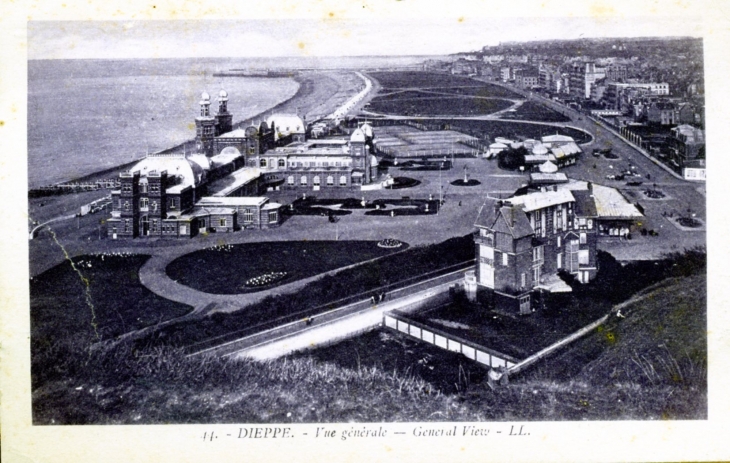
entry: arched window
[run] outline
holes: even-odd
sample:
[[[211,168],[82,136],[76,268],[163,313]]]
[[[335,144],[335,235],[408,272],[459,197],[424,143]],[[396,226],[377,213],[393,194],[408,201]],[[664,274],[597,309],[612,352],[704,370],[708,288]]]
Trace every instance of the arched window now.
[[[315,186],[319,186],[320,184],[320,178],[319,176],[315,176],[313,180],[313,185]]]
[[[286,162],[285,159],[279,159],[278,162],[278,167],[280,168],[284,168],[286,166]]]
[[[260,159],[260,167],[262,167],[262,168],[267,166],[267,160],[265,159]]]
[[[300,184],[303,185],[307,185],[307,176],[302,176],[300,179]]]
[[[487,234],[486,239],[486,244],[489,246],[494,247],[494,235],[490,233],[491,234]]]
[[[347,184],[347,179],[345,175],[341,175],[343,176],[340,176],[340,181],[339,179],[340,186],[346,186]]]
[[[290,185],[294,185],[294,176],[288,176],[287,180],[287,184]]]
[[[334,180],[333,176],[329,175],[331,176],[327,176],[326,182],[328,186],[332,186],[334,184]]]

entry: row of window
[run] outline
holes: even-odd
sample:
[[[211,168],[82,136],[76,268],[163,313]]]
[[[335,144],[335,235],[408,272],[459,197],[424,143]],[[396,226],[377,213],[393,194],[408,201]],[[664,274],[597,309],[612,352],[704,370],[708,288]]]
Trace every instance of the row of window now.
[[[326,177],[326,186],[334,186],[334,177],[330,175]],[[313,186],[321,186],[321,181],[320,176],[314,176],[312,182]],[[347,186],[347,176],[343,175],[339,179],[339,186]],[[304,186],[308,185],[308,177],[305,175],[300,177],[300,185]],[[287,185],[291,186],[295,185],[295,176],[287,176]]]
[[[160,193],[160,188],[159,184],[148,185],[148,183],[140,183],[139,185],[141,193],[148,193],[148,186],[150,193]],[[124,182],[121,187],[121,191],[124,193],[131,194],[132,192],[132,184]]]
[[[299,162],[293,161],[289,163],[289,167],[293,168],[298,167],[346,167],[351,165],[350,163],[337,161],[333,162],[325,161],[305,161]],[[286,168],[286,163],[285,159],[259,159],[259,167],[263,168],[271,167]]]

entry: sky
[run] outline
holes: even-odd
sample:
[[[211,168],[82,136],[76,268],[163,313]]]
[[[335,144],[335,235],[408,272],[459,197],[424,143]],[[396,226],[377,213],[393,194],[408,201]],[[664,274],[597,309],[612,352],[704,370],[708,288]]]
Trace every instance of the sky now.
[[[372,19],[362,20],[335,19],[229,20],[123,21],[29,21],[28,26],[28,59],[149,58],[223,57],[308,56],[419,55],[439,55],[476,50],[505,41],[524,41],[554,39],[573,39],[583,37],[702,36],[702,20],[691,17],[654,17],[648,19],[611,17],[596,19],[583,17],[537,18],[430,18],[395,20]]]

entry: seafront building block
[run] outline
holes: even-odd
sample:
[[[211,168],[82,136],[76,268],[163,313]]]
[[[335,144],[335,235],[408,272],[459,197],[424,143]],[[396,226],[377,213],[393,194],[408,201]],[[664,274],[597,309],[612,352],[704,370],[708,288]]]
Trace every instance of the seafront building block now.
[[[368,152],[373,140],[373,129],[367,124],[354,130],[348,138],[306,141],[306,125],[298,115],[276,114],[256,126],[234,128],[227,106],[228,94],[223,89],[218,96],[218,113],[213,117],[210,109],[211,99],[208,93],[201,94],[199,114],[196,118],[196,153],[167,151],[149,154],[128,171],[120,174],[120,189],[112,192],[112,212],[108,224],[108,234],[111,239],[146,237],[192,237],[201,233],[233,231],[248,228],[273,228],[281,223],[281,204],[271,202],[260,193],[283,188],[318,191],[322,188],[358,188],[372,182],[377,175],[378,160]]]

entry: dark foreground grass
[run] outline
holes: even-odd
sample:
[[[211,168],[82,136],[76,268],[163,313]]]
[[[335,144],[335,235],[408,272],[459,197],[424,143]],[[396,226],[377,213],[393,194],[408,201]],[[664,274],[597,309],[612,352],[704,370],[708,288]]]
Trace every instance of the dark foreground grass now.
[[[626,318],[616,318],[592,339],[588,337],[559,353],[576,368],[550,376],[549,372],[559,370],[551,359],[525,374],[512,378],[508,386],[492,390],[484,383],[482,370],[459,355],[421,344],[399,333],[380,330],[302,356],[263,363],[214,358],[186,358],[180,350],[160,347],[137,349],[126,343],[111,348],[90,350],[83,342],[70,343],[63,362],[74,366],[63,375],[33,386],[33,424],[101,424],[359,422],[565,420],[592,420],[705,419],[707,414],[706,359],[704,317],[697,307],[703,307],[705,276],[700,275],[668,281],[651,296],[626,308]],[[660,340],[671,340],[665,348],[658,345]],[[588,350],[596,350],[590,359],[584,355]],[[674,359],[680,368],[668,365]],[[691,358],[691,363],[684,363],[683,356]]]
[[[139,255],[117,256],[82,256],[73,259],[73,267],[68,260],[33,278],[30,283],[31,346],[33,384],[38,384],[64,375],[70,367],[64,354],[74,342],[93,342],[107,339],[189,313],[192,307],[167,300],[154,294],[139,282],[138,270],[150,256]]]
[[[216,294],[234,294],[258,291],[272,286],[253,288],[245,285],[247,280],[272,272],[285,272],[287,277],[276,282],[274,286],[309,277],[342,267],[391,254],[395,250],[378,247],[376,241],[285,241],[281,242],[265,242],[218,246],[184,255],[170,263],[166,270],[167,275],[183,284],[204,292]]]

